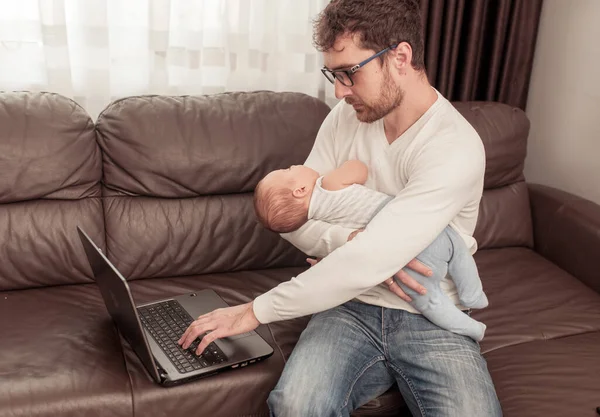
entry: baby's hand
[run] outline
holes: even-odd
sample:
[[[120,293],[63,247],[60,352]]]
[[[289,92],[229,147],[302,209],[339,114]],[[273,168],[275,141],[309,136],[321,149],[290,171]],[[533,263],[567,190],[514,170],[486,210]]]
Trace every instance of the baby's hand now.
[[[360,232],[364,231],[364,228],[363,228],[356,230],[351,233],[348,237],[347,241],[350,241],[357,236]]]
[[[317,264],[321,259],[322,258],[306,258],[307,264],[308,262],[311,267]]]

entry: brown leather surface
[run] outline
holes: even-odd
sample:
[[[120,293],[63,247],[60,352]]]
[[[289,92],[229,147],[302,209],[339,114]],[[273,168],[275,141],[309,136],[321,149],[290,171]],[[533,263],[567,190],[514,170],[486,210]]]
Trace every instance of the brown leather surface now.
[[[210,97],[144,97],[121,100],[108,107],[99,118],[97,124],[99,142],[104,152],[104,168],[106,223],[109,256],[129,279],[183,275],[263,268],[295,266],[304,264],[304,256],[277,235],[265,230],[256,220],[252,204],[252,191],[257,182],[271,170],[303,162],[311,148],[318,129],[329,109],[321,101],[302,94],[260,92],[256,93],[228,93]],[[132,198],[132,195],[170,198]]]
[[[0,280],[0,290],[11,290],[56,285],[92,282],[92,274],[76,231],[78,225],[85,229],[99,246],[104,247],[104,231],[102,225],[102,204],[99,198],[87,198],[82,200],[72,201],[51,200],[47,201],[36,200],[0,205]]]
[[[263,91],[250,93],[226,93],[212,96],[184,97],[149,96],[128,98],[114,102],[100,115],[96,123],[99,143],[103,151],[104,180],[108,188],[125,194],[177,198],[194,197],[204,195],[252,192],[258,181],[272,170],[303,162],[308,154],[321,123],[329,109],[323,102],[301,93],[276,93]]]
[[[393,386],[392,388],[382,395],[377,398],[370,401],[351,414],[352,417],[370,416],[385,417],[410,417],[412,416],[403,398],[398,391],[397,386]]]
[[[128,279],[159,277],[291,266],[304,264],[305,256],[276,234],[266,230],[256,221],[250,192],[237,194],[180,199],[164,199],[141,197],[106,197],[105,202],[108,256]]]
[[[488,364],[502,407],[504,417],[576,416],[581,417],[598,417],[595,410],[600,404],[600,362],[598,358],[600,346],[600,333],[595,332],[546,341],[542,340],[502,349],[490,353],[486,356]]]
[[[553,188],[540,185],[530,185],[531,204],[534,222],[535,244],[536,250],[544,256],[578,278],[600,294],[600,206],[577,196]]]
[[[41,198],[74,200],[85,197],[100,196],[101,159],[100,152],[95,140],[94,124],[88,114],[75,102],[57,94],[20,92],[10,93],[0,93],[0,183],[0,204]]]
[[[0,260],[0,290],[19,289],[50,285],[90,282],[90,275],[85,275],[87,264],[79,243],[72,239],[77,237],[75,227],[79,224],[95,236],[99,245],[104,246],[103,215],[100,199],[101,157],[95,138],[94,125],[85,111],[71,100],[56,94],[44,93],[0,93]]]
[[[482,102],[454,102],[452,103],[473,126],[480,136],[484,145],[486,154],[486,166],[484,188],[487,189],[499,187],[523,180],[523,170],[527,147],[527,139],[529,131],[530,123],[525,113],[520,109],[500,103]]]
[[[130,385],[118,337],[95,284],[66,286],[18,291],[0,292],[0,415],[14,417],[99,416],[103,417],[132,416]]]
[[[494,189],[484,190],[476,229],[474,233],[479,249],[486,249],[516,246],[533,247],[533,234],[532,223],[529,206],[529,200],[527,186],[523,180],[509,185]]]
[[[511,246],[521,246],[532,247],[533,236],[527,191],[522,173],[526,154],[529,123],[528,119],[522,110],[504,104],[484,102],[457,102],[452,103],[473,126],[481,138],[486,151],[486,166],[484,188],[475,236],[481,249]]]
[[[539,340],[551,339],[600,330],[600,296],[575,278],[530,249],[522,248],[504,248],[476,252],[475,257],[484,288],[490,303],[486,309],[473,311],[472,317],[485,323],[488,327],[481,345],[482,352],[487,353],[508,346]]]

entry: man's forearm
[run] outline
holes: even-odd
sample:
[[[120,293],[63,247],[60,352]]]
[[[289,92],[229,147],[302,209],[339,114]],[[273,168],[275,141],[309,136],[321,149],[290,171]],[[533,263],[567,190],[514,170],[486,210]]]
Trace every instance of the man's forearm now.
[[[314,220],[310,220],[297,231],[291,233],[281,234],[281,236],[307,255],[323,258],[333,251],[347,242],[349,236],[354,230],[320,221]]]

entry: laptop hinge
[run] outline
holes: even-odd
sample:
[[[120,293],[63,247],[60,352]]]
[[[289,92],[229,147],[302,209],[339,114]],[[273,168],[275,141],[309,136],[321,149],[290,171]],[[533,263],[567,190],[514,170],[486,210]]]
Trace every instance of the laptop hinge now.
[[[168,373],[159,365],[158,364],[158,360],[157,362],[155,358],[155,363],[157,364],[156,369],[157,369],[160,380],[161,383],[166,382],[164,381],[168,380]]]

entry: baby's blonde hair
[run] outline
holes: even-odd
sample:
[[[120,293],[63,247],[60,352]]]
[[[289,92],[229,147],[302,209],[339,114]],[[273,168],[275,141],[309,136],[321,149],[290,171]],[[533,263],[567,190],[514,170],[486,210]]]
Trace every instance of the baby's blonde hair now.
[[[256,186],[254,197],[254,207],[259,221],[268,229],[278,233],[287,233],[295,231],[308,221],[308,212],[301,199],[298,199],[293,196],[293,191],[290,187],[282,186],[267,186],[262,179]]]

